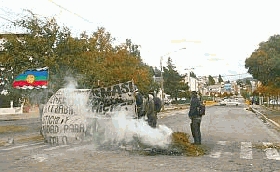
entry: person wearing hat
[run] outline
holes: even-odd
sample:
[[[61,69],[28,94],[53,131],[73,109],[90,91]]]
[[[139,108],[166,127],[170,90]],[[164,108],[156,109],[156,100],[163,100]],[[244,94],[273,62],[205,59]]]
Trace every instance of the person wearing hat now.
[[[148,121],[149,126],[153,127],[151,128],[156,128],[157,120],[157,118],[155,112],[154,102],[153,98],[154,98],[153,92],[149,92],[148,96],[148,100],[146,106],[147,104],[146,109],[146,110]]]
[[[188,115],[191,120],[191,124],[190,124],[192,136],[193,136],[194,142],[193,144],[198,145],[202,144],[201,143],[201,137],[200,126],[202,117],[199,114],[198,107],[199,109],[200,104],[200,100],[198,98],[197,93],[196,91],[192,91],[191,94],[191,98],[189,111]]]

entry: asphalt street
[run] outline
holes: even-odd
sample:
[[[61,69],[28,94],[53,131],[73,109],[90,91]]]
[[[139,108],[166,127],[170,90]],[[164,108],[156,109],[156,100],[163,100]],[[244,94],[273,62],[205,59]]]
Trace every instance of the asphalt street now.
[[[206,114],[203,118],[201,126],[202,136],[202,146],[208,150],[206,155],[196,157],[174,156],[161,155],[151,156],[144,156],[132,151],[127,151],[129,145],[124,148],[116,147],[113,149],[100,149],[92,143],[85,143],[77,145],[62,145],[52,146],[47,144],[42,141],[31,141],[23,143],[3,146],[0,147],[0,170],[3,171],[97,171],[204,171],[208,172],[217,171],[280,171],[280,150],[277,146],[280,142],[280,133],[270,125],[265,123],[253,112],[246,110],[246,105],[237,107],[215,106],[207,108]],[[189,120],[187,116],[187,109],[180,109],[176,111],[170,111],[159,114],[158,125],[165,125],[175,131],[182,131],[190,134]]]

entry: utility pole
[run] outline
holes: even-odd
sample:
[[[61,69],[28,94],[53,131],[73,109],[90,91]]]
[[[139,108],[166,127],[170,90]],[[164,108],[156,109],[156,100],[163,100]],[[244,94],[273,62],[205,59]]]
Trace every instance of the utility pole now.
[[[189,87],[189,91],[191,91],[191,78],[190,73],[191,75],[191,70],[194,70],[194,68],[187,68],[183,70],[187,70],[188,72],[188,81]],[[196,84],[196,83],[195,82],[195,84]]]
[[[162,63],[163,57],[161,57],[160,60],[161,76],[161,89],[162,93],[161,96],[161,100],[163,104],[162,105],[162,110],[164,110],[164,103],[165,105],[164,98],[164,93],[163,78],[163,68]]]

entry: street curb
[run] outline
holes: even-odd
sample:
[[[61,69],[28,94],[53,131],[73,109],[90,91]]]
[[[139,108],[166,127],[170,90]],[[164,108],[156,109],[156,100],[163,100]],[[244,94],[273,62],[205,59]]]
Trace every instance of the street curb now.
[[[40,116],[39,117],[39,112],[30,112],[30,113],[14,114],[4,115],[0,115],[0,121],[10,121],[15,120],[28,119],[39,118]]]
[[[32,133],[21,135],[16,135],[8,137],[2,137],[0,140],[0,147],[2,146],[6,146],[15,144],[20,143],[28,142],[28,139],[31,139],[37,137],[41,137],[40,133],[38,132],[34,132]],[[15,143],[8,143],[8,141],[11,137],[14,141],[13,142]]]
[[[160,111],[158,114],[158,117],[167,117],[165,116],[163,115],[167,113],[168,113],[174,110],[188,110],[189,108],[189,106],[185,107],[177,107],[173,106],[172,108],[165,109],[164,111]],[[218,105],[217,104],[216,102],[215,104],[207,105],[206,106],[206,107],[210,107]]]
[[[276,127],[280,128],[280,125],[274,121],[266,117],[264,114],[253,108],[252,107],[252,112],[253,112],[260,115],[265,118],[265,120],[269,121],[270,122],[276,126]]]

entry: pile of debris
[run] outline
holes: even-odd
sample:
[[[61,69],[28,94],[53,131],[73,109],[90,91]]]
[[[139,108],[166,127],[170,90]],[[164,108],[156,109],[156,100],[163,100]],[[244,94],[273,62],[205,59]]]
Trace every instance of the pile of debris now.
[[[207,148],[205,146],[201,145],[194,145],[190,143],[189,138],[190,137],[187,133],[181,132],[173,132],[171,136],[171,144],[165,149],[157,147],[151,147],[147,145],[144,145],[140,140],[136,141],[138,142],[138,148],[140,149],[133,150],[134,154],[136,152],[142,155],[166,155],[185,156],[198,156],[205,155],[206,153]]]
[[[173,150],[174,149],[178,150],[180,152],[184,155],[189,156],[197,156],[204,155],[206,151],[204,147],[199,145],[194,145],[190,143],[189,138],[190,137],[187,133],[181,132],[173,132],[172,135],[172,141],[170,147],[169,145],[169,149]]]
[[[263,150],[268,149],[275,149],[280,150],[280,143],[273,143],[269,144],[265,144],[267,145],[261,144],[254,144],[253,147],[259,149]]]

